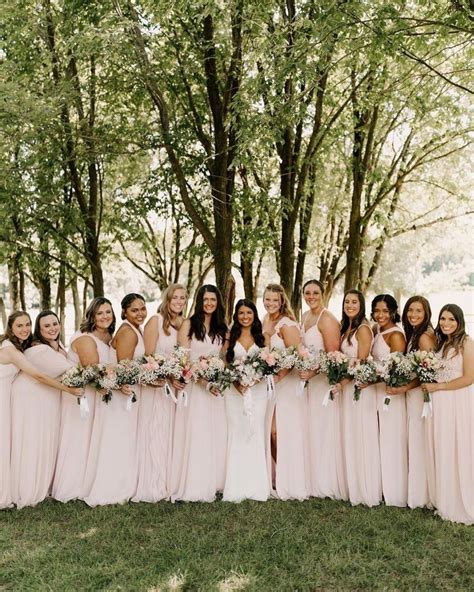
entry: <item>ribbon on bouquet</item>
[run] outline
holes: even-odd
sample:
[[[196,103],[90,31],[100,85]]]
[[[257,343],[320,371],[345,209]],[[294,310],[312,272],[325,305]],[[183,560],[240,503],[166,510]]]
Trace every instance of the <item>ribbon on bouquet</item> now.
[[[383,412],[387,412],[389,411],[389,407],[391,400],[391,396],[386,394],[384,400],[383,408]]]
[[[182,404],[183,407],[187,407],[188,405],[188,395],[186,391],[187,390],[182,390],[178,395],[177,404]]]
[[[88,402],[87,398],[85,394],[82,394],[78,399],[78,400],[80,407],[80,416],[82,420],[86,419],[88,416],[90,411]]]
[[[305,390],[308,384],[308,381],[306,380],[300,380],[299,383],[296,394],[300,397],[304,395]]]
[[[266,378],[266,387],[267,399],[271,399],[273,396],[275,391],[275,387],[274,376],[272,375],[267,375]]]
[[[432,417],[433,413],[432,403],[431,396],[429,393],[424,393],[425,398],[424,402],[423,407],[421,418]],[[426,400],[426,395],[428,396],[428,400]]]
[[[127,397],[126,408],[127,411],[131,411],[133,404],[137,400],[136,397],[135,393],[132,391],[132,393]]]
[[[322,406],[325,407],[327,407],[329,403],[329,402],[334,400],[334,394],[331,388],[330,388],[328,392],[326,394],[322,402]]]
[[[168,382],[166,380],[164,388],[165,390],[165,395],[167,398],[171,398],[174,403],[176,404],[178,403],[178,399],[174,394]]]

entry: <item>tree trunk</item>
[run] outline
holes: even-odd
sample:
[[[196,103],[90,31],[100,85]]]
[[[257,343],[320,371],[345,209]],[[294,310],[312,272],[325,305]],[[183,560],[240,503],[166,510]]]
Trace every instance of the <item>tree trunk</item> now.
[[[81,323],[83,317],[82,312],[80,299],[78,286],[77,281],[77,276],[75,276],[70,278],[70,286],[73,300],[74,312],[74,326],[76,331],[78,330]]]

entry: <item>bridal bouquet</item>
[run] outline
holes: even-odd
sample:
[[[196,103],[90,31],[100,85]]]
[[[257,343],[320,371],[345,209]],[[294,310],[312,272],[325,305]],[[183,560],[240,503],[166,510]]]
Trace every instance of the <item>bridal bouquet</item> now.
[[[177,345],[169,358],[168,357],[169,371],[168,376],[178,381],[182,384],[188,384],[193,377],[196,371],[196,364],[191,361],[189,349]],[[178,402],[178,398],[174,396],[167,382],[165,385],[166,392],[173,400],[176,404]],[[181,391],[181,396],[184,406],[187,406],[187,394],[185,390]]]
[[[97,364],[93,366],[94,372],[94,385],[96,390],[103,390],[102,401],[108,404],[112,398],[112,390],[116,388],[116,376],[114,366],[103,364]]]
[[[255,361],[259,364],[259,368],[262,373],[262,376],[265,376],[267,381],[267,395],[269,398],[273,395],[275,388],[273,376],[284,369],[290,369],[294,367],[298,358],[298,354],[295,347],[281,348],[275,348],[263,347],[255,357]]]
[[[413,380],[414,374],[412,364],[409,358],[400,352],[391,352],[389,356],[382,361],[380,376],[387,386],[394,387],[404,386]],[[390,395],[385,395],[383,411],[388,411],[388,407],[390,403],[391,399]]]
[[[339,351],[327,352],[321,351],[319,357],[320,369],[321,373],[326,373],[330,387],[334,386],[344,378],[348,376],[349,360],[347,355]],[[334,400],[334,394],[332,388],[330,388],[322,403],[323,406],[327,406],[329,402]]]
[[[153,386],[159,381],[165,379],[170,373],[168,358],[162,354],[154,353],[154,354],[143,356],[141,363],[141,368],[139,382],[141,384]]]
[[[354,379],[354,392],[353,401],[355,402],[359,401],[361,393],[360,385],[376,383],[379,378],[378,368],[372,357],[368,356],[366,360],[356,360],[349,365],[348,372],[349,376]]]
[[[90,365],[86,366],[77,365],[77,366],[68,369],[61,377],[61,381],[65,386],[85,389],[88,384],[94,381],[95,377],[95,372],[94,367]],[[80,410],[81,418],[84,419],[89,415],[89,407],[87,397],[83,394],[79,397],[77,397],[77,402],[80,406]]]
[[[123,359],[115,366],[116,388],[120,389],[122,386],[127,385],[134,386],[139,384],[142,368],[142,364],[140,360],[134,359]],[[128,398],[126,408],[130,410],[133,402],[134,404],[137,400],[136,394],[133,390],[132,393]]]
[[[231,372],[225,367],[225,363],[220,356],[201,356],[195,365],[195,370],[192,379],[197,380],[200,378],[208,381],[208,389],[215,388],[219,391],[221,395],[231,386],[233,379]]]
[[[443,360],[438,357],[435,353],[421,350],[416,350],[407,355],[411,363],[412,368],[420,382],[421,383],[434,383],[442,381],[442,376],[445,369],[445,364]],[[432,415],[432,407],[431,396],[428,391],[423,390],[424,403],[421,417],[428,417]]]
[[[298,356],[295,364],[295,368],[300,371],[307,371],[312,372],[319,371],[320,367],[320,351],[316,350],[313,345],[309,347],[301,346],[297,350]],[[304,388],[307,386],[308,382],[307,380],[300,380],[300,394],[304,393]]]

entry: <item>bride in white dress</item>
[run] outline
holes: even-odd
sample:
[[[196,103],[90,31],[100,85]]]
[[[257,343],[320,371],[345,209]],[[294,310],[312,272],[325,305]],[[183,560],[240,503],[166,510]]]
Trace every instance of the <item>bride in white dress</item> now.
[[[239,502],[245,499],[264,501],[270,496],[270,484],[268,476],[265,446],[265,419],[267,408],[266,386],[263,380],[250,388],[236,384],[225,392],[225,404],[228,426],[226,479],[223,494],[223,501]],[[231,363],[235,359],[243,358],[265,345],[261,323],[254,303],[247,299],[240,299],[236,305],[226,355],[227,362]]]

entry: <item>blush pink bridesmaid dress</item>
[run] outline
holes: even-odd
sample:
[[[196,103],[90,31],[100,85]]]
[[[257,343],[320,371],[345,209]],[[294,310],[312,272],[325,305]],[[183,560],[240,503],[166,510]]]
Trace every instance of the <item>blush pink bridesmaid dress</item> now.
[[[188,397],[188,403],[185,407],[181,398],[176,409],[171,477],[171,501],[190,501],[213,502],[218,491],[223,491],[226,471],[227,428],[224,399],[222,396],[214,397],[201,383],[193,383],[186,386]],[[218,355],[222,347],[221,341],[217,337],[213,342],[207,333],[205,339],[200,341],[193,337],[190,346],[191,359],[196,360],[201,356]]]
[[[310,495],[316,497],[348,500],[348,494],[345,469],[344,453],[342,443],[342,396],[337,396],[326,406],[322,405],[323,400],[330,388],[325,374],[318,374],[310,380],[307,388],[308,410],[309,455],[310,477]],[[302,323],[302,340],[305,346],[314,347],[316,351],[324,350],[324,340],[318,326],[321,317],[327,309],[322,309],[315,323],[307,331]]]
[[[12,386],[12,438],[11,471],[12,498],[17,507],[33,506],[45,499],[50,493],[55,469],[58,450],[61,409],[61,392],[53,388],[37,382],[27,374],[20,372]],[[31,347],[24,352],[29,361],[45,374],[58,379],[71,365],[65,354],[56,351],[48,345],[42,344]],[[64,392],[63,396],[69,396],[77,406],[76,397]]]
[[[94,388],[88,386],[85,390],[89,408],[89,414],[85,419],[81,419],[79,407],[75,398],[67,394],[62,394],[61,407],[61,420],[58,456],[52,490],[52,495],[55,499],[64,503],[74,499],[80,499],[83,493],[85,472],[91,437],[97,396]],[[106,364],[109,360],[109,346],[99,339],[93,333],[83,333],[78,331],[71,337],[68,358],[74,365],[81,365],[77,353],[72,350],[71,346],[74,341],[80,337],[86,336],[94,341],[98,353],[99,363]]]
[[[156,502],[169,498],[171,470],[173,431],[176,405],[170,397],[166,396],[164,388],[157,388],[144,385],[141,390],[141,396],[138,420],[138,481],[136,494],[131,500],[137,502]],[[177,331],[173,326],[168,327],[170,334],[166,335],[163,328],[163,317],[159,312],[156,316],[158,323],[158,337],[155,347],[155,352],[164,355],[169,356],[173,351],[177,343]]]
[[[474,525],[474,384],[470,386],[451,391],[445,390],[432,393],[433,417],[428,420],[426,427],[430,458],[428,462],[428,478],[430,494],[438,515],[443,519],[468,525]],[[463,376],[463,353],[452,354],[447,357],[446,380],[450,381]]]
[[[382,477],[382,490],[385,504],[391,506],[406,507],[408,503],[408,445],[407,422],[406,395],[392,395],[388,410],[384,410],[384,402],[386,395],[385,384],[376,384],[377,396]],[[372,355],[375,361],[381,361],[390,354],[390,348],[383,336],[396,331],[403,333],[401,329],[395,326],[376,334],[374,340],[372,348]]]
[[[275,394],[269,402],[267,410],[267,443],[268,473],[271,480],[274,469],[274,488],[272,495],[282,500],[296,499],[301,501],[307,499],[310,494],[310,475],[308,445],[308,405],[307,396],[301,393],[299,376],[296,370],[291,370],[275,387]],[[271,336],[270,347],[285,348],[284,341],[279,333],[280,329],[285,326],[298,328],[297,323],[287,317],[282,317],[274,327],[275,333]],[[271,447],[271,428],[273,415],[275,414],[277,438],[277,459],[275,464],[270,453]]]
[[[11,393],[13,380],[18,373],[18,368],[13,364],[0,364],[0,509],[8,508],[12,506],[11,486]],[[1,347],[15,347],[8,339],[2,342]]]
[[[362,504],[372,507],[380,504],[382,497],[382,483],[377,410],[377,392],[375,386],[368,386],[361,391],[360,398],[357,402],[353,402],[354,390],[354,380],[344,386],[343,393],[343,444],[345,459],[349,498],[352,505]],[[356,337],[357,329],[350,342],[344,337],[340,350],[353,360],[358,359],[358,342]]]
[[[127,401],[128,397],[119,391],[113,391],[111,400],[107,403],[103,401],[100,393],[96,394],[95,416],[85,474],[83,499],[90,506],[117,504],[123,504],[129,501],[136,493],[137,481],[137,436],[138,414],[140,402],[140,386],[133,387],[138,400],[127,410]],[[142,333],[125,319],[122,324],[129,325],[137,335],[138,340],[134,353],[134,358],[142,358],[145,350]],[[116,364],[117,360],[115,348],[110,346],[110,364]]]

